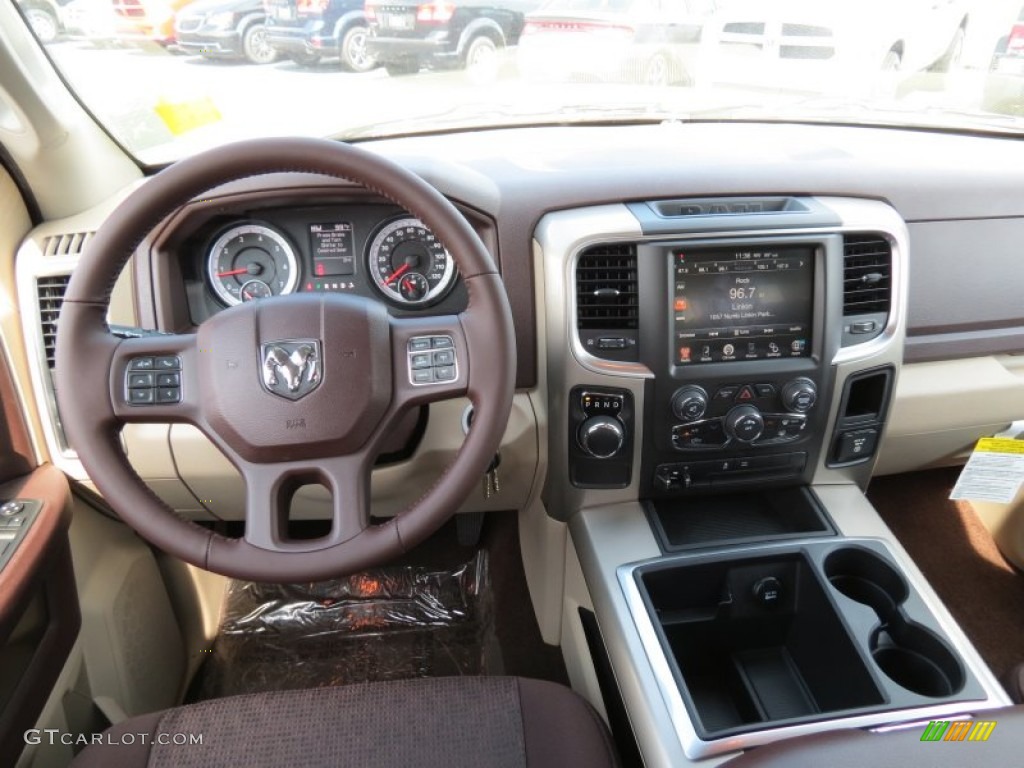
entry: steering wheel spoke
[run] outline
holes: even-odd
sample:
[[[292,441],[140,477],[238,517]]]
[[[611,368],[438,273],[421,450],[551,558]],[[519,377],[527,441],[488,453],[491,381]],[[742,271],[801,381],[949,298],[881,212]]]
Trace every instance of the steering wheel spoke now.
[[[241,464],[246,490],[246,525],[245,540],[251,545],[267,551],[289,553],[311,552],[343,544],[359,535],[369,526],[369,458],[365,452],[306,463]],[[292,539],[288,532],[289,510],[293,495],[301,486],[315,483],[325,486],[332,497],[331,531],[324,536],[314,539]]]
[[[121,340],[113,352],[109,368],[111,401],[115,418],[122,423],[139,422],[183,422],[196,423],[200,405],[195,369],[196,348],[194,336],[181,334],[140,337]]]

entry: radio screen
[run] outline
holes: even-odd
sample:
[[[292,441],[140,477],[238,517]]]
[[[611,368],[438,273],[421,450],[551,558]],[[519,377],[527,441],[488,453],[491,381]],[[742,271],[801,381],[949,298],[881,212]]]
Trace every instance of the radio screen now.
[[[810,356],[813,288],[813,246],[762,247],[734,246],[723,248],[674,249],[671,253],[674,285],[672,300],[675,363],[679,365],[801,357]]]

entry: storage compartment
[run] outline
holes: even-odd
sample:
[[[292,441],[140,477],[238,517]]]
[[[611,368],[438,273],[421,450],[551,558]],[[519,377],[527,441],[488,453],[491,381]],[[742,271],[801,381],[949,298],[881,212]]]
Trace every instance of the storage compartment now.
[[[933,614],[888,555],[884,544],[872,539],[832,540],[681,556],[635,567],[632,573],[699,739],[713,740],[776,727],[985,698],[985,690],[950,646]]]
[[[706,735],[713,736],[757,726],[881,704],[884,699],[812,568],[801,552],[783,556],[708,563],[687,567],[684,573],[675,568],[645,573],[643,583],[674,658],[698,722]]]
[[[650,502],[647,507],[652,526],[664,551],[671,552],[720,544],[834,534],[834,530],[819,502],[808,488],[798,487],[755,493],[737,493]]]

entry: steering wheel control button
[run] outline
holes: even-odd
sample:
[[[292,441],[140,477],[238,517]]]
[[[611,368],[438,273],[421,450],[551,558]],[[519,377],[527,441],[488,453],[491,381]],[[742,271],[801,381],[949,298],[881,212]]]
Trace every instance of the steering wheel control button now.
[[[19,501],[8,501],[1,505],[0,506],[0,517],[9,517],[20,514],[24,510],[25,504]]]
[[[410,360],[410,364],[413,369],[422,369],[431,368],[433,365],[432,356],[428,353],[411,354]]]
[[[168,387],[166,388],[159,388],[157,391],[157,402],[162,403],[177,403],[181,401],[180,388],[176,387]]]
[[[423,385],[455,381],[458,377],[457,356],[452,336],[425,336],[410,339],[407,346],[410,382],[414,385]]]
[[[134,405],[146,405],[155,403],[155,390],[151,388],[145,389],[131,389],[128,393],[128,403]]]
[[[409,343],[409,352],[420,352],[426,350],[430,350],[432,346],[432,340],[428,337],[419,337],[411,340]]]
[[[125,398],[128,404],[137,406],[157,404],[172,404],[181,402],[181,364],[179,356],[136,357],[129,361],[125,377]],[[174,371],[168,373],[161,371]]]
[[[133,373],[129,372],[128,377],[128,387],[133,389],[136,388],[150,388],[155,385],[154,373]]]
[[[454,365],[455,359],[455,354],[453,349],[442,349],[433,353],[433,366],[450,366]]]

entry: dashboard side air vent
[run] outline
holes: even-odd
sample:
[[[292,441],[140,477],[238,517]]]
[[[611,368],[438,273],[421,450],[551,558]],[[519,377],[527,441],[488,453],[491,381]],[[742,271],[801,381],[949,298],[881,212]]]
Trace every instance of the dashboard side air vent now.
[[[892,276],[892,249],[888,240],[878,234],[850,234],[844,236],[843,309],[844,323],[843,346],[865,341],[880,334],[885,327],[891,306]]]
[[[636,245],[629,243],[595,245],[582,252],[578,258],[575,275],[576,315],[577,330],[582,344],[593,355],[618,360],[635,359],[639,310]]]
[[[73,232],[47,236],[43,242],[43,252],[45,256],[72,256],[81,254],[88,240],[93,236],[94,232]]]
[[[53,275],[37,277],[37,290],[40,326],[47,365],[51,371],[55,363],[55,354],[57,323],[67,285],[70,279],[70,275]]]

